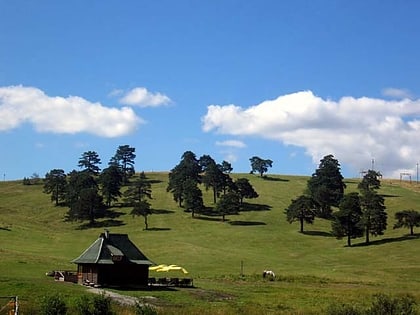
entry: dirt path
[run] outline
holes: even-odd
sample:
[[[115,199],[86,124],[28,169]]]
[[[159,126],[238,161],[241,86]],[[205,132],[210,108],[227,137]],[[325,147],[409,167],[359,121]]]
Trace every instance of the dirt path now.
[[[96,294],[100,294],[104,293],[106,297],[109,297],[114,301],[122,305],[127,305],[132,306],[136,305],[137,302],[147,304],[147,301],[150,301],[150,304],[153,304],[153,300],[157,299],[156,298],[151,296],[143,297],[142,297],[140,301],[138,298],[130,296],[120,294],[115,292],[97,288],[88,287],[88,292],[91,292]]]

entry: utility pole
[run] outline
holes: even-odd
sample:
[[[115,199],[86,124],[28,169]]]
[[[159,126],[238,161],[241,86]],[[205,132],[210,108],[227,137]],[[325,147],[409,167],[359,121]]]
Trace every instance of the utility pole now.
[[[416,184],[418,184],[419,178],[419,163],[416,163]]]
[[[373,157],[371,162],[372,164],[372,170],[374,170],[374,158]]]

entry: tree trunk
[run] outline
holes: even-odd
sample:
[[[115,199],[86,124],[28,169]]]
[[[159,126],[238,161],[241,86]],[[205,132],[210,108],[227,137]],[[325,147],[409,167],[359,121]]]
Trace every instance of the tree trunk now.
[[[216,188],[217,187],[213,186],[213,197],[214,205],[217,201],[217,193]]]
[[[410,225],[410,235],[413,236],[414,234],[413,229],[413,225]]]
[[[351,246],[351,236],[349,233],[347,236],[347,244],[350,248]]]
[[[370,230],[368,226],[366,228],[366,233],[365,231],[366,235],[365,242],[367,244],[369,244],[370,240],[369,238]]]
[[[300,218],[300,232],[303,233],[304,229],[303,231],[304,227],[304,219],[302,218]]]
[[[365,243],[368,244],[369,244],[370,240],[369,241],[370,227],[370,216],[368,216],[366,224],[366,238]]]
[[[144,216],[145,230],[148,230],[148,224],[147,215]]]

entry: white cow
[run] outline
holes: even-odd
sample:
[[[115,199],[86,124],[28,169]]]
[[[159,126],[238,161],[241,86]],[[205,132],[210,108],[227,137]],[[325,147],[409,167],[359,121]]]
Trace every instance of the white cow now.
[[[275,277],[275,273],[273,271],[269,270],[264,270],[263,273],[263,278],[266,278],[270,280],[270,281],[274,281],[276,276]]]

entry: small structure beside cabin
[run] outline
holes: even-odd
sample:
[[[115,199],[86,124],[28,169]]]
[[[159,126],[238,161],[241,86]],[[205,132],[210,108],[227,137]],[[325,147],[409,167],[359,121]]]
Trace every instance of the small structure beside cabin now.
[[[72,261],[78,265],[77,275],[79,284],[95,286],[148,286],[149,266],[154,264],[130,241],[127,234],[112,234],[107,231],[100,235],[98,239],[77,258]]]

